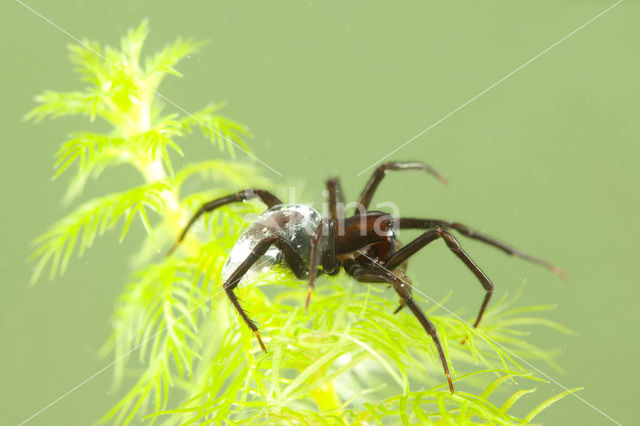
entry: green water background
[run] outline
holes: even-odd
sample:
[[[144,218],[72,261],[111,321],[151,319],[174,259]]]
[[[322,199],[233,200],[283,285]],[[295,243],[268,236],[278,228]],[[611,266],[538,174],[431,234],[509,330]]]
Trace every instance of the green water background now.
[[[557,359],[566,371],[558,373],[542,363],[533,363],[566,387],[585,386],[580,396],[625,425],[638,418],[638,302],[640,295],[636,242],[639,238],[640,94],[640,4],[627,0],[397,152],[389,159],[429,161],[451,181],[447,188],[418,173],[389,176],[374,200],[394,200],[405,215],[444,218],[465,222],[561,265],[572,277],[566,283],[544,270],[467,240],[463,244],[494,281],[497,297],[524,287],[520,304],[557,304],[549,317],[577,331],[576,337],[534,328],[529,339],[536,344],[561,350]],[[303,182],[307,188],[300,201],[321,202],[322,181],[332,174],[341,176],[348,199],[356,197],[369,174],[357,174],[613,4],[605,1],[312,2],[289,1],[273,2],[31,1],[26,3],[72,34],[117,45],[120,36],[147,16],[151,24],[148,53],[182,35],[211,41],[178,67],[186,78],[169,78],[160,92],[190,112],[211,101],[227,101],[226,114],[249,126],[256,137],[249,143],[257,156],[285,176],[281,182]],[[137,248],[140,231],[118,245],[116,232],[102,239],[60,279],[28,287],[31,266],[27,262],[30,241],[68,211],[61,202],[67,178],[51,182],[53,154],[70,131],[105,128],[77,118],[35,124],[21,122],[21,116],[34,106],[33,97],[44,89],[71,90],[81,88],[67,59],[66,45],[73,40],[18,3],[10,1],[1,6],[2,56],[1,144],[0,294],[0,424],[17,424],[108,364],[96,354],[110,332],[109,319],[117,296],[129,273],[128,260]],[[445,248],[433,246],[415,260],[409,270],[420,290],[437,299],[454,290],[446,307],[470,316],[484,293],[472,275]],[[109,390],[111,375],[108,369],[33,419],[32,425],[85,425],[96,419],[116,401],[120,393]],[[583,401],[569,397],[538,418],[545,424],[613,424]],[[136,174],[120,170],[106,174],[85,193],[85,197],[132,186]],[[184,147],[189,161],[220,156],[210,145],[199,143]],[[555,385],[539,384],[535,401],[563,390]]]

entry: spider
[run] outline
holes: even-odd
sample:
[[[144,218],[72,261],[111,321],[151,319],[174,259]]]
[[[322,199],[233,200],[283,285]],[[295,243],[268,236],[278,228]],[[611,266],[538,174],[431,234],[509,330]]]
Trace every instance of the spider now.
[[[268,207],[238,238],[222,269],[223,287],[230,301],[256,337],[262,350],[266,352],[256,324],[243,309],[234,291],[242,279],[254,276],[276,264],[285,264],[299,280],[308,280],[307,309],[316,277],[321,274],[336,275],[342,270],[359,282],[388,284],[400,295],[400,305],[393,313],[398,313],[404,306],[408,307],[434,342],[440,357],[450,390],[454,391],[448,364],[435,327],[412,297],[412,285],[405,273],[408,259],[432,242],[442,238],[450,251],[462,261],[478,279],[486,292],[473,326],[479,325],[494,290],[492,282],[467,254],[449,230],[454,230],[465,236],[493,246],[508,254],[522,258],[547,268],[559,275],[564,274],[559,268],[545,261],[522,252],[502,242],[475,231],[463,224],[435,219],[409,218],[395,218],[383,212],[368,210],[373,195],[388,171],[422,170],[431,174],[446,185],[446,179],[424,162],[390,162],[377,167],[356,202],[356,209],[353,215],[345,217],[343,209],[344,203],[340,182],[337,178],[326,180],[329,202],[329,217],[323,218],[317,210],[301,204],[285,204],[273,194],[263,189],[248,189],[204,203],[192,216],[169,253],[173,252],[185,237],[190,228],[202,214],[227,204],[258,198]],[[396,231],[405,229],[424,230],[422,234],[406,245],[401,245],[396,236]]]

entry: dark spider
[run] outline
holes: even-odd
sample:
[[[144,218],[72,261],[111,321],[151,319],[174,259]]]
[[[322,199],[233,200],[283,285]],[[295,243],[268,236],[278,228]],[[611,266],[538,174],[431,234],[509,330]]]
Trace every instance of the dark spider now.
[[[262,349],[266,352],[257,327],[242,308],[234,292],[241,280],[269,268],[277,263],[285,263],[298,279],[308,279],[309,287],[306,304],[308,306],[316,275],[337,275],[341,267],[351,276],[361,282],[390,284],[400,296],[400,305],[394,313],[407,306],[432,338],[439,353],[451,392],[454,390],[447,362],[435,328],[412,297],[411,283],[404,273],[408,259],[428,244],[440,238],[444,240],[447,246],[475,275],[485,289],[486,293],[473,327],[478,327],[495,287],[490,280],[471,259],[448,230],[453,229],[465,236],[491,245],[510,255],[514,255],[543,266],[560,275],[562,271],[556,266],[515,249],[504,243],[477,232],[460,223],[434,219],[394,218],[382,212],[367,210],[375,191],[388,170],[423,170],[432,174],[445,184],[446,180],[427,164],[420,162],[391,162],[379,166],[370,178],[357,202],[355,215],[344,217],[344,201],[339,181],[335,178],[327,181],[330,217],[324,219],[314,208],[297,204],[287,205],[270,192],[260,189],[248,189],[205,203],[192,217],[169,253],[177,247],[195,221],[204,213],[230,203],[243,201],[257,197],[269,208],[240,235],[222,270],[223,288],[240,315],[255,335]],[[402,247],[394,234],[395,229],[418,229],[426,232]]]

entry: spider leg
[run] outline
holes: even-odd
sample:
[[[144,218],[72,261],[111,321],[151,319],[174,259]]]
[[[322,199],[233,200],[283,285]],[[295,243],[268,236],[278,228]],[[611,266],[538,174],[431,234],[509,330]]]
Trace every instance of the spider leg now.
[[[493,293],[494,287],[492,283],[484,273],[473,261],[462,248],[454,236],[440,227],[429,230],[401,248],[390,257],[384,265],[384,267],[390,270],[394,269],[427,245],[439,238],[443,238],[447,246],[475,275],[482,285],[486,292],[485,296],[473,327],[477,327],[480,322]]]
[[[224,283],[223,287],[232,303],[242,318],[255,335],[263,351],[266,352],[266,348],[261,339],[257,326],[254,321],[250,319],[242,307],[233,290],[235,289],[242,278],[256,261],[273,245],[275,245],[283,254],[286,262],[298,279],[306,276],[306,269],[303,261],[290,243],[277,235],[272,235],[265,238],[258,243],[247,257],[234,271]]]
[[[327,247],[322,253],[322,259],[323,273],[330,275],[338,274],[340,265],[337,260],[335,252],[336,236],[336,227],[344,222],[339,219],[343,217],[344,201],[343,195],[340,183],[336,177],[325,182],[328,191],[330,218],[321,221],[311,242],[310,264],[308,286],[308,291],[305,308],[308,309],[310,299],[315,283],[320,252],[319,248],[322,242],[322,237],[327,234]]]
[[[398,269],[396,269],[392,272],[399,277],[403,282],[408,283],[408,290],[411,294],[413,286],[412,282],[408,276],[402,271]],[[395,309],[393,313],[394,315],[401,311],[405,305],[404,301],[401,297],[399,304],[399,306]]]
[[[444,229],[453,229],[459,232],[466,237],[480,241],[497,248],[509,255],[515,256],[544,267],[564,279],[568,278],[567,274],[560,268],[546,261],[530,255],[519,250],[503,242],[476,231],[463,224],[455,222],[451,222],[435,219],[400,218],[398,222],[399,229],[431,229],[436,227],[440,227]]]
[[[345,202],[340,182],[338,178],[333,178],[326,181],[326,186],[328,191],[329,201],[329,207],[330,213],[332,218],[338,220],[344,216],[344,206]]]
[[[339,271],[339,264],[335,252],[336,237],[335,233],[336,223],[336,219],[325,219],[321,221],[311,242],[311,247],[308,286],[308,291],[305,305],[305,309],[308,309],[312,292],[315,286],[315,279],[318,274],[318,266],[320,254],[320,247],[322,243],[324,235],[327,235],[327,245],[323,253],[322,265],[323,265],[322,273],[330,275],[336,275]]]
[[[431,337],[438,351],[449,386],[451,392],[453,393],[454,389],[447,361],[435,327],[414,300],[411,293],[411,285],[402,281],[397,275],[384,268],[365,268],[352,259],[344,262],[345,271],[355,279],[360,282],[369,282],[378,283],[385,282],[391,285],[402,299],[404,304],[411,310],[426,331]]]
[[[323,254],[323,258],[322,263],[323,267],[323,271],[329,275],[334,275],[338,273],[340,266],[336,256],[336,237],[337,227],[344,223],[344,198],[340,182],[336,177],[327,181],[326,184],[328,190],[329,198],[330,219],[327,221],[328,225],[327,231],[328,237],[328,244]]]
[[[248,189],[204,203],[195,213],[191,218],[185,227],[177,240],[168,252],[168,256],[175,250],[182,241],[190,228],[201,215],[206,212],[210,212],[217,208],[230,203],[243,201],[255,198],[258,198],[270,208],[278,204],[283,204],[281,200],[271,193],[265,190],[259,189]]]
[[[428,165],[422,162],[389,162],[379,166],[374,172],[363,190],[358,200],[357,204],[356,211],[364,211],[368,208],[372,198],[377,188],[388,170],[424,170],[433,175],[445,185],[448,181],[434,169]]]

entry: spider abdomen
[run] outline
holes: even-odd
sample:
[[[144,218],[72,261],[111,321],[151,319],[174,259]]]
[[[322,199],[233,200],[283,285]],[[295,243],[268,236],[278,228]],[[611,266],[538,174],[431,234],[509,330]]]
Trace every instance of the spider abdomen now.
[[[311,241],[321,220],[321,216],[319,212],[309,206],[298,204],[282,204],[274,206],[263,213],[247,228],[241,234],[231,251],[222,269],[222,278],[225,282],[234,271],[247,257],[258,243],[266,237],[274,234],[281,237],[292,245],[305,264],[307,273],[310,257]],[[243,277],[240,282],[250,281],[277,264],[282,264],[284,260],[281,251],[275,246],[271,246],[265,253],[248,271]]]

